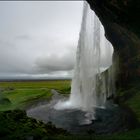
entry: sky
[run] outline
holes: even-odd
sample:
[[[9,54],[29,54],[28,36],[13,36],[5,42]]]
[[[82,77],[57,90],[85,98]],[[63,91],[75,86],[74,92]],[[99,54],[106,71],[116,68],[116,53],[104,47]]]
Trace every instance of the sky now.
[[[4,2],[0,1],[0,78],[67,78],[72,77],[72,73],[74,65],[76,51],[79,35],[81,23],[83,2],[81,1],[19,1],[6,1]]]

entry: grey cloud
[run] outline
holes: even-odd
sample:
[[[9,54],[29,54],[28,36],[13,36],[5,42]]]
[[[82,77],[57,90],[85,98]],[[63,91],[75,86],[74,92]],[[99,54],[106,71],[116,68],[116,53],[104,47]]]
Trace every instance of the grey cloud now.
[[[21,74],[22,73],[27,73],[29,71],[30,67],[28,66],[32,65],[27,62],[29,62],[28,58],[29,58],[27,54],[25,58],[25,56],[22,49],[17,49],[16,45],[13,43],[6,41],[0,41],[0,75],[11,75],[15,73]]]
[[[22,40],[31,40],[31,37],[28,35],[19,35],[15,37],[17,38],[15,39]]]
[[[35,76],[39,77],[44,76],[48,77],[52,76],[56,77],[59,76],[61,77],[71,75],[71,70],[73,69],[75,48],[78,40],[78,36],[80,28],[82,13],[82,2],[78,1],[72,1],[64,2],[66,1],[61,1],[32,2],[33,1],[28,2],[24,1],[25,2],[7,2],[0,2],[0,21],[1,19],[0,26],[0,78],[3,76],[11,77],[20,76],[28,76],[26,77]]]
[[[61,56],[58,56],[60,55],[56,53],[48,55],[49,56],[38,58],[36,61],[36,68],[38,72],[43,73],[51,73],[63,71],[71,71],[73,69],[74,65],[75,58],[74,54],[70,53],[72,52],[68,52],[66,53]]]

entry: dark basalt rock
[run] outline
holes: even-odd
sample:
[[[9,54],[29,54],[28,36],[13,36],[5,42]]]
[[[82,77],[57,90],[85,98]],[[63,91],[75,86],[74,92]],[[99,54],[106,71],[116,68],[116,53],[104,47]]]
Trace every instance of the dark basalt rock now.
[[[140,80],[140,29],[140,1],[138,0],[87,0],[87,1],[98,16],[103,25],[105,29],[105,33],[106,37],[112,44],[114,48],[114,59],[116,59],[117,57],[116,63],[119,63],[116,65],[117,73],[117,77],[116,84],[118,87],[122,87],[124,88],[131,82],[132,82],[137,79]]]

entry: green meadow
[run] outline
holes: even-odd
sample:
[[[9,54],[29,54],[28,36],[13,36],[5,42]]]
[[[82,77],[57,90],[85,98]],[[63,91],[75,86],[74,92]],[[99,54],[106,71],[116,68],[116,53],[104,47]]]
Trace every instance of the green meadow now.
[[[55,89],[60,92],[60,93],[65,94],[69,93],[71,81],[69,80],[56,81],[58,80],[54,81],[23,81],[17,82],[13,81],[7,82],[0,82],[0,111],[4,111],[18,109],[22,109],[22,110],[35,103],[43,100],[44,101],[48,101],[50,100],[52,96],[51,89]]]
[[[69,87],[71,82],[70,80],[50,80],[46,81],[48,80],[44,81],[45,80],[41,81],[16,81],[4,82],[0,82],[0,88],[11,88],[22,89],[20,88],[25,89],[29,88],[32,89],[38,89],[43,88],[56,89],[61,90]]]

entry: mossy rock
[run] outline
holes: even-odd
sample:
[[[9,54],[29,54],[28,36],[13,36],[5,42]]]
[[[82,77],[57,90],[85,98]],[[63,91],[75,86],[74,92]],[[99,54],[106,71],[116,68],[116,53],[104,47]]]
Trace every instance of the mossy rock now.
[[[53,136],[65,135],[69,134],[64,130],[59,128],[57,128],[51,123],[45,124],[43,122],[35,120],[35,119],[30,118],[26,116],[26,112],[24,111],[18,110],[14,110],[12,111],[8,111],[0,112],[0,140],[41,140],[48,139],[48,137]]]

